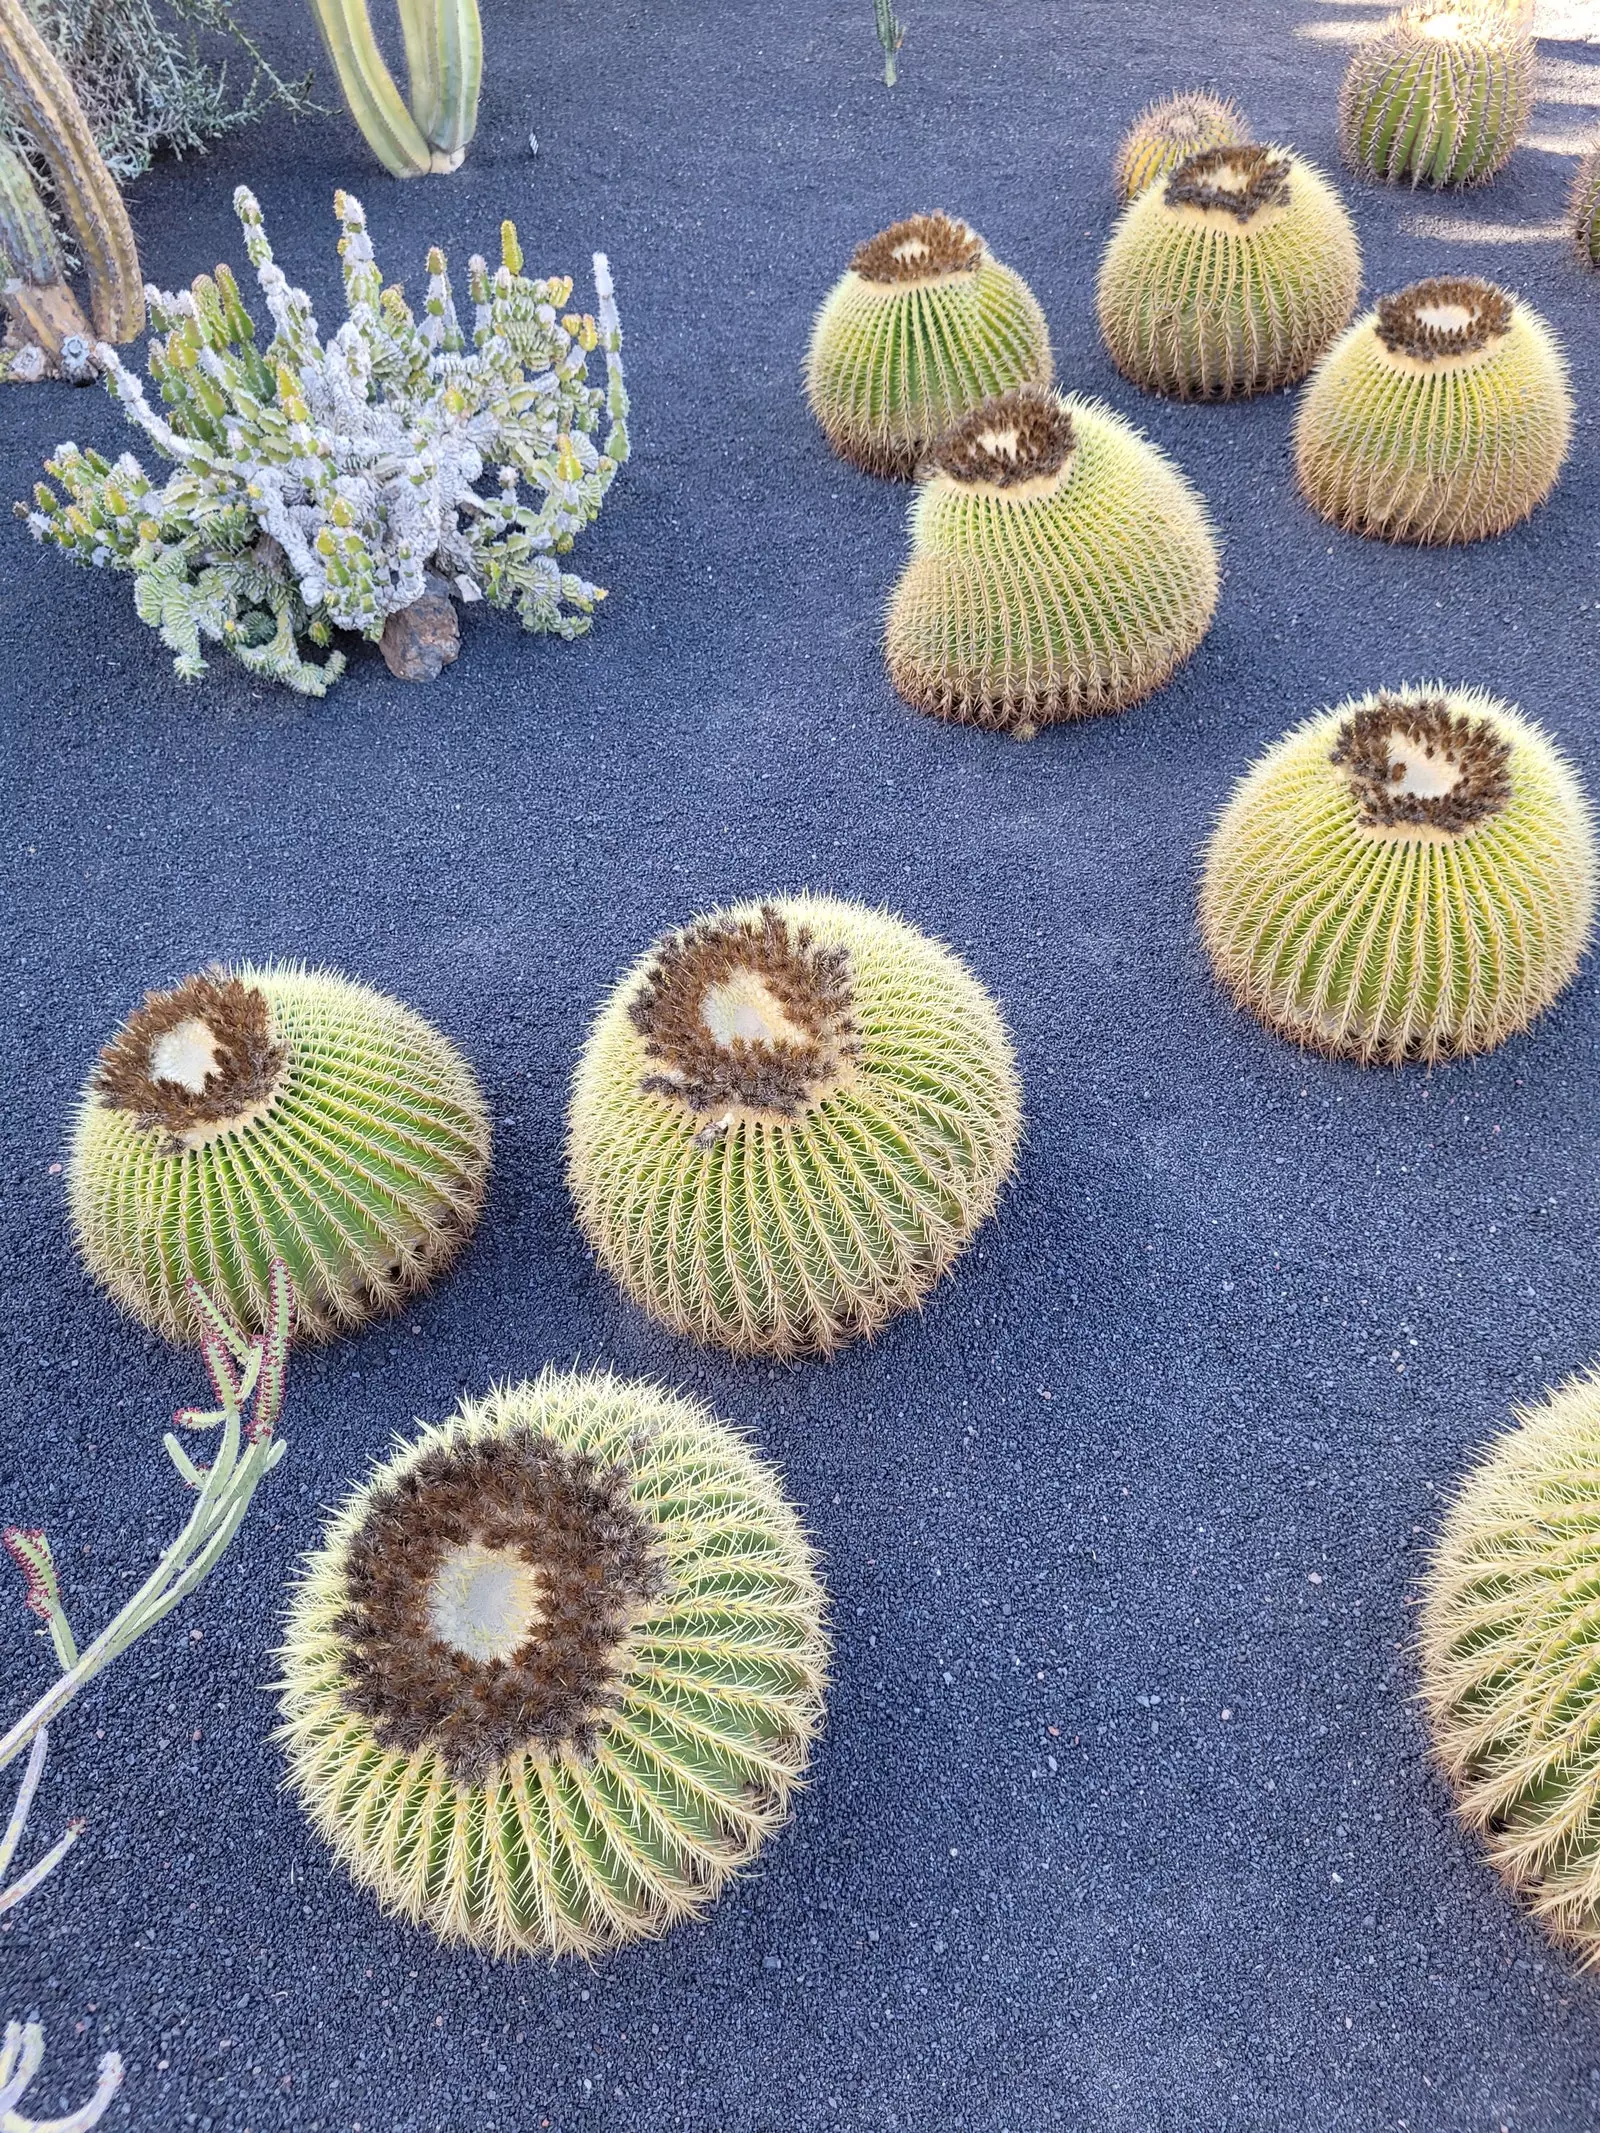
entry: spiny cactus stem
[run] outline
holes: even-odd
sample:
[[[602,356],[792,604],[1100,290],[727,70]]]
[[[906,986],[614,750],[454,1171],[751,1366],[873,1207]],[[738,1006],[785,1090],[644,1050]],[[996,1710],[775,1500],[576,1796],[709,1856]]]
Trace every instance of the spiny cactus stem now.
[[[905,26],[894,14],[891,0],[875,0],[877,36],[885,55],[884,84],[892,89],[897,83],[896,57],[905,40]]]
[[[431,147],[430,170],[446,172],[458,167],[475,130],[482,69],[482,35],[477,0],[398,0],[409,85],[411,114]]]
[[[430,171],[433,150],[399,92],[374,37],[366,0],[310,0],[313,12],[351,113],[373,153],[395,177],[405,178]]]

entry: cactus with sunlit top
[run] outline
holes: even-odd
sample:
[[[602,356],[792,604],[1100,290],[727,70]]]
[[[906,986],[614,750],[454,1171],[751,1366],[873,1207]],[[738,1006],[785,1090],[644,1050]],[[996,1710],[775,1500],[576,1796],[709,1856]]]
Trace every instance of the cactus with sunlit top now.
[[[1121,202],[1131,201],[1190,157],[1205,150],[1239,145],[1249,141],[1248,124],[1235,100],[1196,90],[1165,97],[1144,107],[1119,143],[1114,162],[1114,186]]]
[[[1503,7],[1490,0],[1433,0],[1404,10],[1355,46],[1339,95],[1340,150],[1348,165],[1382,181],[1459,188],[1485,182],[1505,166],[1527,127],[1534,99],[1535,46]]]

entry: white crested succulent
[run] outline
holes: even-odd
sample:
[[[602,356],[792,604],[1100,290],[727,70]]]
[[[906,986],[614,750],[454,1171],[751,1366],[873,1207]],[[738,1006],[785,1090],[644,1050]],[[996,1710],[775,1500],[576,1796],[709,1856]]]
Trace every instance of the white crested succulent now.
[[[311,661],[301,646],[328,647],[337,628],[379,639],[389,616],[412,606],[439,579],[453,597],[516,610],[528,630],[580,635],[603,591],[562,566],[577,534],[596,517],[629,444],[620,327],[606,258],[595,254],[596,314],[566,314],[571,278],[527,279],[514,224],[503,223],[501,266],[471,260],[472,332],[459,324],[443,252],[433,249],[421,318],[381,279],[358,200],[337,194],[347,318],[325,345],[306,293],[292,286],[272,257],[255,196],[240,186],[233,200],[275,331],[265,348],[226,266],[177,294],[147,291],[153,327],[148,366],[167,409],[159,414],[113,348],[99,348],[110,391],[175,471],[158,487],[130,453],[114,462],[66,443],[46,465],[66,494],[38,485],[32,510],[18,506],[35,534],[80,562],[132,571],[139,616],[160,631],[185,679],[205,672],[204,643],[223,642],[247,667],[317,696],[344,670],[340,651]],[[587,356],[599,349],[607,366],[604,388],[587,383]]]

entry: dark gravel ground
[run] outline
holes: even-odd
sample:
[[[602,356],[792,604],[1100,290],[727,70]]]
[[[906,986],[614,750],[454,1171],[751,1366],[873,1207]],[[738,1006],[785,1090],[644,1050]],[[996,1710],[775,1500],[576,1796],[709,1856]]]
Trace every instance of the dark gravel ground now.
[[[1508,1409],[1598,1350],[1594,969],[1532,1035],[1447,1072],[1366,1073],[1299,1056],[1235,1013],[1213,989],[1191,922],[1197,846],[1238,772],[1285,724],[1353,690],[1433,674],[1493,687],[1544,721],[1599,786],[1599,292],[1550,240],[1580,123],[1600,115],[1600,47],[1550,41],[1535,140],[1489,192],[1447,203],[1350,186],[1372,291],[1436,270],[1489,270],[1554,320],[1574,358],[1581,414],[1567,478],[1533,525],[1462,554],[1395,552],[1329,534],[1291,494],[1288,396],[1217,410],[1147,402],[1110,372],[1091,320],[1114,138],[1145,98],[1202,75],[1236,91],[1259,127],[1331,167],[1339,42],[1370,10],[1213,4],[913,0],[900,89],[877,81],[869,0],[489,7],[484,125],[460,176],[401,187],[372,170],[345,121],[261,129],[204,161],[154,172],[133,194],[148,273],[168,287],[241,247],[227,201],[239,178],[260,192],[282,262],[334,316],[333,187],[360,189],[388,270],[416,281],[429,239],[463,258],[513,212],[542,270],[612,254],[628,340],[637,455],[578,561],[614,589],[592,637],[570,648],[474,618],[460,663],[432,689],[401,688],[369,653],[325,703],[307,705],[231,669],[181,689],[126,589],[10,538],[4,576],[8,751],[3,840],[12,1036],[2,1119],[0,1513],[54,1534],[79,1625],[103,1620],[182,1511],[159,1431],[199,1374],[120,1319],[75,1265],[56,1166],[93,1052],[141,991],[218,954],[323,959],[406,997],[464,1044],[491,1093],[499,1146],[489,1214],[465,1262],[407,1317],[294,1368],[287,1460],[212,1583],[59,1725],[35,1837],[85,1813],[80,1850],[0,1938],[5,2006],[43,2010],[51,2048],[35,2109],[75,2101],[107,2042],[130,2062],[118,2121],[148,2128],[471,2133],[933,2127],[1573,2133],[1600,2124],[1600,2002],[1494,1883],[1426,1764],[1411,1645],[1417,1573],[1447,1490]],[[335,1872],[279,1786],[268,1682],[285,1572],[391,1432],[500,1376],[579,1356],[698,1388],[779,1461],[826,1554],[839,1640],[829,1733],[797,1821],[705,1925],[597,1968],[493,1967],[388,1922]],[[624,964],[661,929],[724,899],[806,884],[887,904],[960,947],[1006,1007],[1029,1091],[1030,1141],[1000,1218],[924,1314],[824,1366],[751,1368],[676,1346],[625,1306],[584,1255],[560,1177],[563,1094],[587,1020]],[[1227,548],[1217,626],[1175,685],[1130,715],[1020,746],[920,720],[891,695],[876,650],[906,496],[835,465],[806,419],[796,376],[811,310],[861,235],[933,204],[968,215],[1041,296],[1067,385],[1104,395],[1172,449],[1212,502]],[[60,437],[122,444],[103,398],[40,387],[2,396],[4,496],[22,495]],[[12,1708],[52,1671],[18,1607],[5,1675]]]

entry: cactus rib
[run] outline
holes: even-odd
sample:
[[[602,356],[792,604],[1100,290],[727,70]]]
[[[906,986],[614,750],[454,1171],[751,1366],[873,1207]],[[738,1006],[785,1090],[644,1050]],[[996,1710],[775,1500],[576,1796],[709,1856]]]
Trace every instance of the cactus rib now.
[[[430,168],[454,168],[474,134],[482,69],[482,35],[477,0],[398,0],[410,90],[411,114],[433,151]]]
[[[422,130],[400,94],[374,37],[366,0],[310,0],[319,30],[351,114],[371,149],[392,175],[401,178],[427,173],[433,166],[432,152]],[[415,30],[407,27],[408,59]],[[0,5],[17,5],[19,0],[0,0]]]

